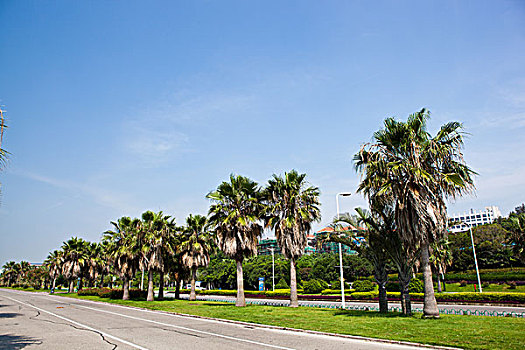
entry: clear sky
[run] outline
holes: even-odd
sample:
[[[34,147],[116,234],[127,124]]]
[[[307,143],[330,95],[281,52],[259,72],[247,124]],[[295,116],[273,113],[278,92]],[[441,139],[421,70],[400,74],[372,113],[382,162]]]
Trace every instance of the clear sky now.
[[[206,214],[209,204],[204,196],[232,173],[246,175],[263,184],[273,174],[295,169],[308,174],[309,181],[321,189],[323,224],[335,215],[335,193],[355,190],[359,180],[350,159],[389,115],[403,118],[425,106],[432,112],[431,132],[447,121],[460,120],[470,134],[465,149],[466,160],[478,173],[476,194],[449,204],[449,213],[496,204],[506,214],[525,199],[525,1],[374,1],[305,1],[4,1],[0,1],[0,101],[10,125],[2,146],[12,153],[8,167],[1,173],[0,234],[0,265],[9,260],[43,261],[47,254],[73,235],[96,241],[110,226],[109,222],[123,216],[138,216],[145,210],[162,210],[183,222],[189,213]],[[360,195],[341,199],[342,212],[366,203]]]

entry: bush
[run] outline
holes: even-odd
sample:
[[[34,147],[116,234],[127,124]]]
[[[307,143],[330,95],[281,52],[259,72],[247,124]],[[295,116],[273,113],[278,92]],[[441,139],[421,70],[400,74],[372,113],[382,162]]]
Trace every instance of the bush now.
[[[82,296],[98,296],[99,294],[98,295],[99,288],[84,288],[79,291],[78,291],[77,295]]]
[[[288,289],[290,288],[284,279],[285,278],[281,278],[277,284],[275,286],[276,289]]]
[[[508,282],[507,283],[509,287],[508,289],[516,289],[516,284],[517,286],[516,282],[512,281]]]
[[[482,283],[482,287],[485,288],[489,288],[490,286],[489,282],[486,282],[486,281]]]
[[[387,292],[400,292],[400,284],[396,282],[389,282],[386,284],[386,288]]]
[[[373,290],[374,290],[374,285],[371,281],[367,280],[357,280],[352,285],[356,292],[369,292]]]
[[[304,282],[303,287],[305,293],[310,294],[317,294],[322,292],[328,285],[327,283],[321,280],[312,279],[312,280]]]
[[[409,292],[412,293],[421,293],[424,291],[424,287],[423,282],[416,278],[412,278],[409,284]]]
[[[96,288],[84,288],[78,292],[77,295],[82,296],[98,296],[102,298],[118,299],[122,299],[123,295],[123,289]],[[145,299],[147,296],[147,291],[138,289],[130,289],[129,293],[130,295],[130,299]]]
[[[459,283],[461,288],[462,287],[468,286],[467,285],[468,282],[465,280],[461,280]]]

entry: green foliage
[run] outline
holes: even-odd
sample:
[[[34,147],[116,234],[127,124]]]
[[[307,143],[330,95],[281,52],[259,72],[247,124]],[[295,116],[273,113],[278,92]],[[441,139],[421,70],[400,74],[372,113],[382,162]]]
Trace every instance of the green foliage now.
[[[416,278],[412,278],[409,284],[409,292],[412,293],[423,293],[424,289],[424,285],[422,281]]]
[[[288,289],[289,287],[288,285],[284,279],[285,278],[281,278],[277,284],[275,286],[276,289]]]
[[[316,294],[321,292],[328,287],[328,283],[322,280],[321,280],[314,279],[303,283],[303,286],[304,292],[308,294]]]
[[[98,296],[102,298],[117,299],[122,299],[123,295],[123,289],[97,288],[85,288],[76,293],[80,296]],[[138,289],[129,289],[130,299],[145,299],[147,295],[147,291]]]
[[[368,292],[373,290],[374,289],[374,285],[371,281],[367,280],[358,280],[354,282],[353,283],[352,287],[357,291],[355,292]]]

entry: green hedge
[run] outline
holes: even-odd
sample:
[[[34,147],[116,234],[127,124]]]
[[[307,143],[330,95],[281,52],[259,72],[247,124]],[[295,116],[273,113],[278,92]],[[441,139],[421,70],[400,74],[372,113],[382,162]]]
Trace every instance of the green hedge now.
[[[525,281],[525,268],[520,267],[518,268],[487,269],[480,270],[480,280],[497,282],[518,281]],[[476,282],[477,278],[475,269],[464,272],[450,272],[445,274],[445,281],[460,281],[462,280]],[[397,274],[388,274],[389,281],[398,281],[398,277]],[[416,278],[423,280],[422,273],[416,274]]]
[[[341,290],[339,289],[326,289],[321,292],[321,295],[341,295]],[[356,291],[355,289],[345,289],[345,295],[351,294],[352,293]]]
[[[123,295],[123,289],[95,288],[84,288],[77,293],[77,295],[82,296],[98,296],[102,298],[117,299],[122,299]],[[138,289],[130,289],[129,291],[130,299],[145,299],[147,296],[147,291]]]
[[[525,303],[525,293],[470,293],[437,293],[435,294],[437,302],[500,302],[504,303],[508,302],[513,303]],[[372,292],[356,292],[349,295],[349,298],[355,300],[378,300],[378,291]],[[411,300],[416,301],[420,301],[424,299],[424,293],[410,293]],[[400,292],[387,292],[387,298],[396,300],[400,299]]]

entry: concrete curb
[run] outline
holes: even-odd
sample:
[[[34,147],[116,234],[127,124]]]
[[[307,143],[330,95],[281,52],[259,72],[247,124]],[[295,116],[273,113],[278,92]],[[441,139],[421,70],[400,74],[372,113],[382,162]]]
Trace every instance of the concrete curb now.
[[[89,300],[78,298],[73,298],[65,296],[53,295],[61,298],[65,298],[73,300],[80,300],[91,303],[105,305],[110,305],[162,314],[170,315],[174,315],[191,318],[208,320],[252,327],[271,329],[282,330],[294,332],[336,337],[350,339],[380,343],[411,346],[432,349],[455,350],[460,350],[461,348],[450,347],[401,341],[377,338],[366,337],[334,333],[292,328],[288,327],[277,326],[262,324],[239,321],[224,319],[202,316],[181,313],[150,309],[141,307],[117,304],[106,302]]]

